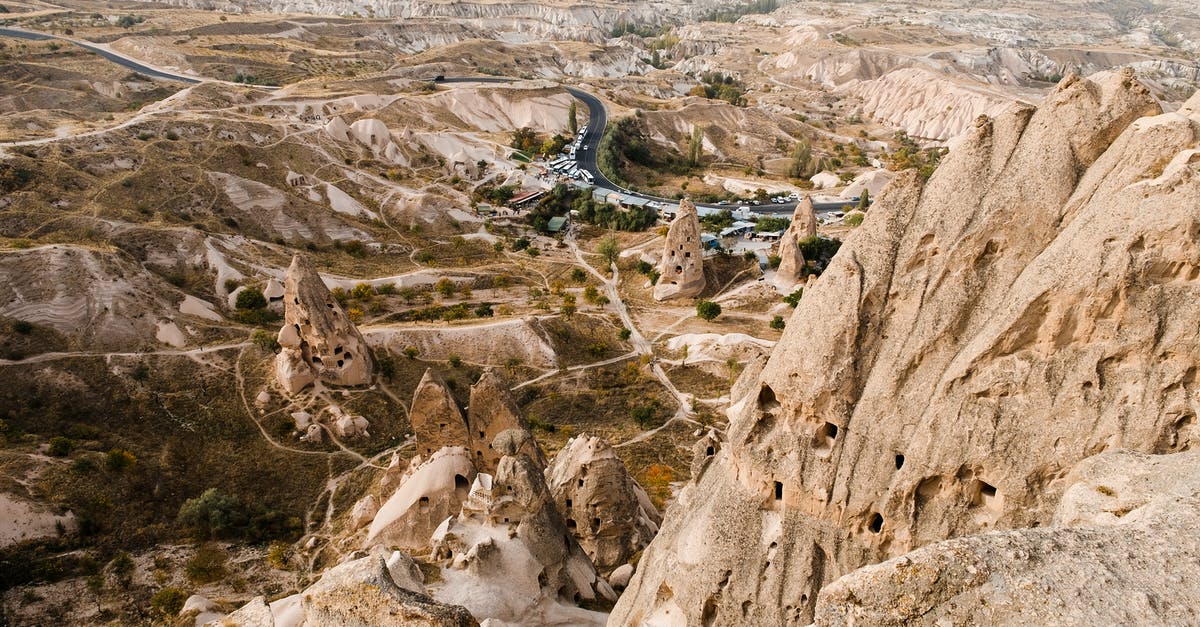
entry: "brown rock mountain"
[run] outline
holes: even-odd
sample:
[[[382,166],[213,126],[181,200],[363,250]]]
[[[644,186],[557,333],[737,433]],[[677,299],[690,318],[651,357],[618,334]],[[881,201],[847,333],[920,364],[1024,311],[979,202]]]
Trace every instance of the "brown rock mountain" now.
[[[704,289],[706,282],[703,271],[701,231],[696,207],[688,198],[680,201],[678,214],[668,229],[659,266],[660,277],[654,287],[653,296],[657,301],[698,296]]]
[[[469,447],[474,457],[476,467],[479,472],[494,473],[501,455],[493,447],[493,442],[500,433],[512,429],[528,432],[528,426],[515,401],[509,388],[494,370],[488,368],[471,388],[467,416]],[[523,445],[521,452],[541,468],[545,468],[547,461],[544,454],[531,436]]]
[[[277,379],[288,393],[295,393],[317,380],[336,385],[354,386],[370,383],[373,372],[373,358],[363,338],[327,288],[317,272],[302,255],[295,255],[286,275],[284,300],[285,320],[277,338],[282,348],[276,359]]]
[[[780,240],[779,253],[781,261],[776,273],[774,283],[781,291],[790,292],[802,280],[806,262],[799,245],[800,241],[817,235],[817,222],[813,203],[810,197],[806,196],[797,205],[790,223]]]
[[[698,480],[684,489],[611,616],[613,625],[673,619],[694,625],[809,623],[821,588],[843,574],[937,541],[992,530],[1049,525],[1067,484],[1063,477],[1084,458],[1117,446],[1161,454],[1186,449],[1194,443],[1196,376],[1200,347],[1200,94],[1179,111],[1163,115],[1147,90],[1126,71],[1088,80],[1073,76],[1063,80],[1040,107],[1014,106],[994,119],[982,118],[926,184],[910,173],[897,178],[801,301],[788,328],[754,384],[739,382],[727,438]]]
[[[409,415],[416,440],[418,454],[425,458],[444,447],[451,446],[460,446],[470,449],[471,443],[465,419],[455,400],[439,374],[431,369],[427,369],[415,391]]]

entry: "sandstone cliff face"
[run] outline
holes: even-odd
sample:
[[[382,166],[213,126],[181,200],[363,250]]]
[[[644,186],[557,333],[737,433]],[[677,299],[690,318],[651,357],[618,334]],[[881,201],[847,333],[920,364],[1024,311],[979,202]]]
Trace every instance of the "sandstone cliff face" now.
[[[467,426],[469,441],[467,445],[472,452],[478,472],[495,472],[500,455],[493,447],[493,442],[498,435],[508,430],[528,431],[528,427],[508,387],[490,367],[471,388],[467,419]],[[521,452],[541,468],[545,467],[547,462],[544,454],[531,437],[523,441]]]
[[[373,373],[373,360],[364,339],[333,297],[317,272],[303,256],[295,255],[286,275],[284,300],[285,320],[277,338],[282,348],[276,359],[277,380],[288,393],[295,393],[318,379],[329,384],[350,386],[369,384]]]
[[[439,375],[431,369],[427,369],[414,392],[414,396],[409,413],[410,420],[416,440],[418,454],[427,458],[444,447],[453,446],[471,447],[465,419],[455,400]]]
[[[911,173],[897,178],[805,297],[793,316],[822,324],[790,324],[759,377],[739,383],[726,444],[716,451],[697,482],[684,489],[613,613],[613,624],[635,624],[648,619],[691,624],[779,624],[811,621],[819,589],[842,574],[939,540],[990,530],[1048,525],[1064,490],[1066,473],[1083,458],[1117,446],[1164,454],[1193,446],[1200,309],[1200,95],[1178,112],[1165,115],[1129,73],[1088,80],[1068,76],[1038,109],[1016,105],[994,119],[983,118],[925,186]]]
[[[862,568],[830,584],[818,596],[816,625],[1053,624],[1196,624],[1200,619],[1200,566],[1194,557],[1200,553],[1197,518],[1200,513],[1200,452],[1192,451],[1175,455],[1153,456],[1117,450],[1086,459],[1065,480],[1070,484],[1055,515],[1055,527],[983,534],[940,542],[877,565]]]
[[[706,283],[703,271],[701,230],[695,205],[688,199],[684,199],[680,202],[678,214],[669,227],[665,240],[659,267],[660,277],[654,288],[653,295],[656,300],[660,301],[678,298],[689,298],[699,295],[703,290]]]
[[[609,572],[627,562],[632,554],[649,543],[657,531],[661,518],[644,490],[632,477],[611,446],[599,438],[582,435],[571,439],[557,455],[546,472],[546,479],[558,508],[566,520],[566,526],[600,572]]]

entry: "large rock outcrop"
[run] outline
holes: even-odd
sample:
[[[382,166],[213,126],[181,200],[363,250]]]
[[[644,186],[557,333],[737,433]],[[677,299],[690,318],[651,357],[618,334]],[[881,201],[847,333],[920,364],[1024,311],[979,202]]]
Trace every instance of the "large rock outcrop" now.
[[[407,555],[395,551],[386,559],[382,551],[367,556],[342,563],[324,572],[319,580],[301,592],[267,604],[263,597],[258,597],[229,616],[208,624],[218,627],[265,627],[303,625],[307,627],[331,627],[389,625],[403,625],[417,627],[479,627],[475,619],[464,607],[442,604],[427,596],[420,578],[420,571]]]
[[[683,199],[680,203],[677,215],[669,226],[659,264],[660,277],[654,287],[653,296],[658,301],[680,298],[689,298],[697,296],[704,290],[706,282],[703,270],[703,245],[701,239],[701,230],[696,207],[689,199]]]
[[[1084,460],[1066,479],[1069,486],[1055,514],[1054,527],[990,533],[938,542],[886,562],[854,571],[829,585],[818,595],[816,625],[855,625],[1016,624],[1039,625],[1195,624],[1200,621],[1200,523],[1200,451],[1154,456],[1118,450]]]
[[[781,292],[791,292],[799,282],[803,280],[806,273],[806,262],[800,247],[800,241],[817,235],[817,221],[811,197],[805,196],[797,205],[790,223],[780,240],[779,253],[781,261],[776,272],[774,283]]]
[[[1162,114],[1152,97],[1128,72],[1087,80],[1071,75],[1037,108],[1016,104],[994,119],[983,117],[925,185],[913,172],[898,176],[872,207],[872,219],[856,230],[800,303],[788,328],[762,371],[735,400],[727,438],[696,482],[684,488],[612,615],[613,624],[676,620],[692,624],[778,624],[811,621],[819,589],[845,573],[947,538],[1051,523],[1069,470],[1086,457],[1117,446],[1164,454],[1196,444],[1194,401],[1200,342],[1200,94],[1175,113]]]
[[[373,360],[366,342],[329,291],[317,272],[302,255],[295,255],[286,275],[284,300],[285,316],[284,324],[278,335],[278,341],[282,348],[276,359],[276,372],[279,383],[289,393],[295,393],[317,380],[334,385],[350,386],[370,384],[373,372]]]
[[[464,416],[442,378],[433,369],[427,369],[415,390],[409,414],[416,441],[418,454],[427,457],[446,446],[458,446],[471,449],[471,441]]]
[[[495,475],[478,474],[459,515],[447,519],[434,534],[433,557],[442,567],[443,585],[434,595],[439,601],[466,606],[475,616],[519,624],[604,625],[605,615],[570,606],[579,602],[616,597],[566,527],[543,476],[543,467],[523,453],[530,439],[529,433],[512,429],[499,435],[493,445],[501,455]]]
[[[505,431],[512,430],[529,431],[528,426],[507,385],[493,369],[488,368],[471,388],[467,416],[467,429],[469,440],[465,445],[472,451],[478,472],[494,473],[501,454],[493,448],[494,439]],[[521,452],[543,469],[547,463],[545,456],[532,437],[523,440]]]
[[[571,439],[557,455],[546,472],[547,482],[559,510],[566,519],[566,526],[598,569],[606,573],[626,563],[633,554],[647,545],[657,531],[661,518],[645,491],[630,475],[624,464],[609,444],[600,438],[582,435]]]
[[[365,541],[365,546],[397,547],[408,550],[419,550],[429,547],[431,534],[449,516],[458,513],[470,490],[476,471],[469,452],[463,447],[446,447],[437,451],[427,459],[414,458],[408,472],[400,481],[399,486],[373,517]]]

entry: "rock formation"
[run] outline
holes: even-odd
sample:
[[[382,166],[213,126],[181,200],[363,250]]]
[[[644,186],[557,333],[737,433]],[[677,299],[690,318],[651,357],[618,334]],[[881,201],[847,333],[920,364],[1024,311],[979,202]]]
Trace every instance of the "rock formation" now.
[[[441,377],[431,369],[427,369],[415,390],[409,414],[416,441],[418,454],[427,457],[446,446],[459,446],[471,449],[471,442],[464,417],[455,400]]]
[[[817,221],[812,200],[806,195],[797,205],[790,223],[780,240],[779,253],[781,261],[776,273],[774,282],[779,291],[790,293],[805,276],[806,262],[799,245],[801,240],[817,236]]]
[[[524,453],[530,441],[529,433],[511,429],[500,434],[492,446],[501,454],[495,475],[478,474],[459,515],[446,519],[434,534],[433,556],[443,567],[444,584],[435,595],[441,601],[465,606],[476,616],[517,624],[604,624],[605,615],[563,605],[559,600],[572,604],[601,597],[612,599],[616,597],[565,526],[544,479],[542,467]]]
[[[478,623],[465,608],[442,604],[426,595],[419,570],[408,556],[394,551],[386,560],[382,554],[378,553],[343,563],[326,571],[318,581],[300,593],[268,604],[259,596],[229,616],[210,624],[222,627],[272,627],[276,625],[304,625],[308,627],[328,627],[354,625],[411,625],[415,627],[477,627]]]
[[[1119,450],[1084,460],[1063,482],[1069,486],[1055,514],[1054,527],[985,534],[939,542],[878,565],[864,567],[828,585],[817,598],[816,625],[1007,624],[1092,624],[1196,624],[1200,619],[1200,565],[1194,557],[1200,554],[1200,451],[1161,456],[1152,456]]]
[[[796,308],[793,319],[760,375],[739,384],[726,440],[697,481],[684,488],[611,616],[615,625],[670,618],[693,624],[779,624],[811,621],[819,589],[843,574],[941,540],[987,531],[1049,525],[1067,482],[1062,479],[1080,460],[1115,446],[1164,453],[1195,447],[1196,362],[1200,361],[1200,239],[1200,95],[1168,115],[1127,71],[1089,79],[1066,77],[1039,108],[1016,104],[994,119],[982,117],[926,184],[910,171],[897,177]]]
[[[659,264],[660,277],[654,287],[653,296],[658,301],[680,298],[689,298],[697,296],[702,292],[706,284],[703,270],[701,230],[696,207],[688,198],[680,201],[678,213],[668,230]]]
[[[632,554],[647,545],[657,531],[661,518],[642,487],[630,476],[624,464],[609,445],[599,438],[582,435],[571,439],[557,455],[546,472],[547,482],[559,510],[565,518],[566,525],[598,570],[606,573],[626,563]]]
[[[500,454],[493,447],[493,441],[502,432],[515,429],[528,432],[527,424],[511,394],[510,389],[492,368],[485,370],[480,379],[471,387],[467,417],[467,427],[469,439],[469,448],[473,453],[476,468],[480,472],[494,473]],[[541,468],[545,467],[547,462],[544,454],[531,437],[524,441],[522,452]]]
[[[314,268],[300,255],[295,255],[286,275],[284,301],[285,307],[284,324],[278,335],[278,341],[282,348],[276,359],[277,380],[288,393],[295,393],[318,379],[329,384],[351,386],[370,383],[373,371],[373,360],[364,339],[331,294]]]
[[[469,452],[463,447],[447,447],[437,451],[423,463],[419,457],[414,459],[408,473],[400,482],[399,487],[385,502],[373,518],[365,542],[365,546],[380,546],[397,547],[408,550],[418,550],[429,546],[432,533],[448,517],[459,512],[467,496],[476,471]]]

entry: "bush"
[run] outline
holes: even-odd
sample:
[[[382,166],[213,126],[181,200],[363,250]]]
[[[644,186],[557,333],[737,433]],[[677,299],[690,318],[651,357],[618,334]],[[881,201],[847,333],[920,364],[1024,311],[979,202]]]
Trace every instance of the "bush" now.
[[[444,298],[448,298],[454,295],[455,290],[455,286],[454,282],[447,278],[440,278],[435,285],[435,290]]]
[[[619,339],[623,341],[630,339],[632,332],[629,328],[622,328],[618,334]]]
[[[572,270],[571,275],[572,280],[578,283],[582,283],[586,281],[587,277],[585,271],[581,268],[576,267]]]
[[[697,304],[696,308],[697,316],[707,321],[711,321],[718,317],[721,314],[722,310],[719,304],[711,301],[703,300]]]
[[[49,439],[49,455],[57,457],[65,457],[70,454],[74,447],[74,441],[68,438],[61,436],[55,436]]]
[[[640,428],[646,429],[658,426],[658,417],[659,401],[653,400],[647,404],[634,407],[631,411],[631,417]]]
[[[477,317],[494,317],[494,312],[491,303],[485,303],[482,303],[475,308],[474,312]]]
[[[113,448],[107,454],[105,460],[105,466],[109,471],[119,472],[132,467],[137,463],[136,457],[130,452],[126,450]]]
[[[786,323],[783,317],[779,315],[775,315],[769,324],[770,328],[777,330],[781,330],[785,328]]]
[[[374,291],[371,285],[366,283],[357,283],[351,291],[351,296],[356,299],[363,300],[368,300],[372,298],[374,294]]]
[[[160,590],[153,595],[150,601],[152,609],[163,617],[169,619],[173,619],[177,617],[188,597],[188,594],[179,588],[168,587]]]
[[[844,220],[844,224],[851,227],[857,227],[863,223],[865,216],[862,212],[855,212],[845,216]]]
[[[654,269],[653,265],[648,262],[643,260],[639,260],[637,264],[637,271],[644,275],[649,275]]]
[[[394,377],[396,370],[395,359],[389,354],[382,354],[377,357],[377,363],[379,367],[380,373],[384,378],[389,380]]]
[[[227,556],[224,550],[214,543],[207,543],[200,546],[195,554],[185,564],[185,573],[189,581],[198,585],[210,583],[223,579],[227,574],[226,564]]]
[[[237,280],[231,278],[224,281],[224,287],[227,292],[231,293],[236,290],[240,286]]]
[[[419,353],[418,349],[414,346],[408,346],[403,351],[404,355],[410,359],[415,359]]]
[[[261,290],[248,287],[239,292],[236,299],[236,308],[240,310],[253,310],[262,309],[267,307],[267,301]]]
[[[268,550],[267,561],[274,568],[281,570],[286,570],[292,554],[292,548],[290,544],[276,541],[271,543]]]
[[[797,307],[798,303],[802,296],[803,292],[803,288],[797,288],[796,290],[787,296],[784,297],[783,301],[793,308]]]
[[[198,497],[186,500],[178,511],[177,521],[197,534],[213,538],[229,535],[234,529],[245,524],[245,515],[239,502],[214,488],[210,488]]]
[[[770,254],[768,257],[768,267],[772,269],[778,269],[782,262],[782,258],[780,255]]]
[[[448,362],[451,367],[456,368],[460,367],[462,365],[462,361],[460,357],[455,353],[451,353],[448,357]]]
[[[513,242],[512,247],[512,251],[517,252],[529,248],[531,243],[529,239],[525,237],[521,237]]]
[[[266,352],[274,353],[279,351],[281,347],[277,340],[276,336],[261,329],[256,329],[251,336],[251,341],[261,349]]]

